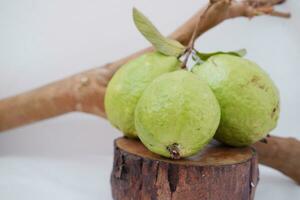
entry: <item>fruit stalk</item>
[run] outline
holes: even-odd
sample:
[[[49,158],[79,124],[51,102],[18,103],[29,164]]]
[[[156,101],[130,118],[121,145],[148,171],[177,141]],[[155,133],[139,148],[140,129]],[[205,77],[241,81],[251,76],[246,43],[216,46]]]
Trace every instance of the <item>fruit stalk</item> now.
[[[190,56],[192,53],[194,49],[194,45],[197,37],[198,27],[200,26],[199,24],[206,20],[205,19],[207,13],[211,7],[212,6],[213,6],[215,2],[210,1],[210,2],[206,8],[205,8],[201,14],[199,14],[197,21],[195,25],[194,30],[191,37],[188,45],[186,49],[185,58],[182,64],[182,69],[186,69],[188,67],[186,66]]]
[[[104,96],[107,84],[113,75],[123,64],[136,57],[145,53],[153,50],[153,48],[149,47],[124,58],[97,68],[92,69],[50,84],[34,90],[12,97],[0,100],[0,131],[6,130],[73,111],[87,112],[98,116],[105,117],[104,102]],[[239,2],[232,2],[229,0],[216,0],[207,12],[205,20],[199,22],[195,32],[196,39],[202,34],[225,20],[237,17],[246,17],[251,18],[259,15],[264,14],[288,18],[289,14],[272,10],[274,5],[284,2],[284,0],[251,0]],[[300,167],[300,141],[283,138],[273,137],[268,144],[255,144],[260,158],[260,162],[269,166],[276,168],[300,183],[300,174],[296,172]],[[190,41],[199,17],[207,8],[210,4],[200,10],[192,17],[169,36],[187,46]],[[287,156],[291,162],[286,161]]]

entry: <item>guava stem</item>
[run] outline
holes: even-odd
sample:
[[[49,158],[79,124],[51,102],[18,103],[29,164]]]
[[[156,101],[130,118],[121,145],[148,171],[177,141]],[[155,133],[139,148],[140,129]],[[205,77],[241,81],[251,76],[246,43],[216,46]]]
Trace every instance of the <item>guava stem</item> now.
[[[186,56],[181,66],[182,69],[186,69],[188,67],[186,66],[190,56],[194,49],[195,39],[196,41],[197,35],[197,31],[200,23],[201,26],[203,22],[209,9],[217,2],[215,1],[210,1],[208,5],[205,10],[201,13],[200,13],[195,26],[193,32],[192,36],[187,47],[185,55],[187,55]]]
[[[178,147],[178,144],[176,143],[173,144],[168,146],[167,149],[169,151],[171,159],[178,159],[182,158],[180,156],[180,151]]]
[[[185,54],[185,58],[181,66],[182,69],[187,69],[187,63],[191,54],[193,49],[189,47],[188,46]]]

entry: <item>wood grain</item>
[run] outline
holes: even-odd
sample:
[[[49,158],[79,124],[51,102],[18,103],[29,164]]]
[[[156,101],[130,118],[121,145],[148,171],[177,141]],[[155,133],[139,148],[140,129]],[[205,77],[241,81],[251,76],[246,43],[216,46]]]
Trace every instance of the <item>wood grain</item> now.
[[[213,143],[208,146],[199,154],[191,158],[179,160],[172,160],[164,158],[152,153],[146,149],[142,143],[137,140],[123,138],[115,139],[114,163],[111,177],[112,193],[115,200],[186,200],[249,200],[254,198],[255,189],[258,182],[258,165],[255,150],[249,147],[245,148],[232,148],[223,146],[217,143]]]

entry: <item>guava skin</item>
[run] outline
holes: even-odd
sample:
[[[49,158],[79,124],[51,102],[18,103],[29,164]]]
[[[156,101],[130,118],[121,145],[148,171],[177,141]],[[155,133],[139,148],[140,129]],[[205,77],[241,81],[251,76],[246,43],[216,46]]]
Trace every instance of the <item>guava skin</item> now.
[[[106,91],[105,98],[105,109],[108,119],[112,125],[119,129],[123,132],[125,136],[130,137],[137,137],[134,125],[134,111],[137,103],[145,88],[156,78],[161,75],[165,73],[174,71],[180,69],[180,61],[175,57],[166,56],[158,52],[151,52],[143,55],[129,62],[120,68],[115,74],[109,83]]]
[[[216,139],[223,143],[237,147],[250,145],[264,138],[270,131],[276,127],[279,115],[279,92],[271,79],[258,65],[246,59],[235,56],[222,54],[220,55],[212,56],[203,64],[194,66],[191,71],[207,82],[212,89],[219,102],[221,109],[221,118],[220,125],[215,136]]]
[[[145,146],[151,151],[163,156],[173,158],[168,148],[175,144],[178,148],[178,152],[181,158],[190,156],[197,153],[201,149],[212,139],[218,126],[220,118],[220,108],[216,98],[207,84],[192,73],[185,70],[181,70],[164,74],[153,81],[144,92],[137,105],[135,112],[135,125],[140,139]]]

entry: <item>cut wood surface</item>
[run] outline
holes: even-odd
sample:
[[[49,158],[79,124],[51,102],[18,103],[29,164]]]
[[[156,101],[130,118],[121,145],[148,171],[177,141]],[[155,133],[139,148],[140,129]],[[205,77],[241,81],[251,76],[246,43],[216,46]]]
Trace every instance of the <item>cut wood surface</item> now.
[[[114,200],[198,200],[249,200],[254,198],[255,189],[258,181],[258,167],[256,154],[254,149],[250,147],[242,148],[234,148],[223,146],[217,143],[213,143],[209,145],[197,155],[187,159],[175,160],[171,160],[152,153],[138,140],[120,138],[115,140],[114,162],[111,177],[112,192]]]

